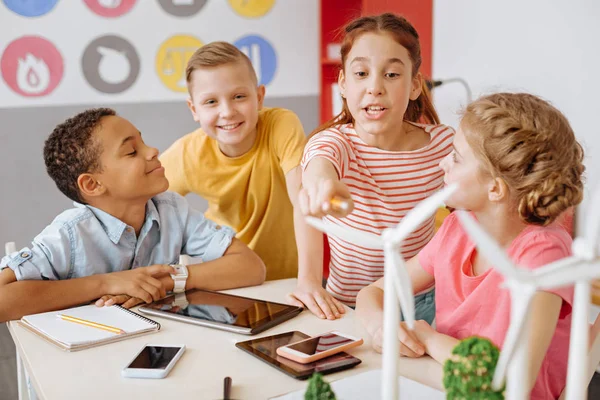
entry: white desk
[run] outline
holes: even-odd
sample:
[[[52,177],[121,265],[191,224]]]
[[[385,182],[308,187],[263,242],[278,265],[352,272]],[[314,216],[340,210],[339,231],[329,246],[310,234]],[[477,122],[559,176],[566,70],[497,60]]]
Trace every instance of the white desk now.
[[[163,328],[157,333],[72,353],[65,352],[50,344],[11,321],[8,325],[19,355],[40,399],[52,400],[57,399],[216,399],[222,398],[223,378],[230,375],[233,381],[232,397],[236,399],[265,399],[307,387],[306,382],[293,379],[234,346],[236,342],[250,339],[252,337],[157,318]],[[120,374],[122,368],[144,344],[149,342],[167,344],[185,344],[188,349],[167,378],[160,380],[123,379]],[[365,333],[354,316],[354,310],[348,309],[344,317],[335,321],[320,320],[308,311],[255,337],[267,336],[293,330],[298,330],[312,336],[332,329],[367,338]],[[442,367],[429,357],[418,359],[401,358],[399,370],[401,375],[436,388],[441,388]],[[228,292],[255,298],[283,302],[286,294],[292,291],[296,284],[295,279],[268,282],[260,286],[233,290]],[[331,381],[381,367],[381,356],[371,349],[370,344],[367,340],[364,346],[349,351],[363,362],[355,368],[326,376],[327,381]]]

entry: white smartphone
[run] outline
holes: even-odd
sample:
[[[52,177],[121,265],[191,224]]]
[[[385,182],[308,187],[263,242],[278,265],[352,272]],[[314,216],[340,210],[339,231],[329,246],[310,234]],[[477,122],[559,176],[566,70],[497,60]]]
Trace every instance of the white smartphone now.
[[[310,363],[352,348],[359,346],[363,343],[363,339],[354,337],[337,331],[334,331],[277,348],[277,354],[281,356],[303,364]]]
[[[122,376],[130,378],[143,378],[158,379],[166,377],[175,364],[179,359],[185,350],[185,345],[181,345],[147,344],[136,355],[133,359],[122,371]]]

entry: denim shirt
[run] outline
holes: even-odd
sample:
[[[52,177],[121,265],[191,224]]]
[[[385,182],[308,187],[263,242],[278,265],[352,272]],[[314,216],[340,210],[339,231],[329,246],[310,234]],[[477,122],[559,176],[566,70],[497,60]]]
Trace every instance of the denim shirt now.
[[[57,280],[84,277],[96,274],[115,272],[157,264],[178,263],[179,255],[185,254],[208,261],[221,257],[229,246],[235,233],[231,228],[220,226],[204,217],[202,213],[191,208],[183,197],[173,192],[165,192],[154,197],[147,202],[145,220],[137,238],[134,229],[120,220],[97,208],[76,203],[74,208],[63,212],[34,239],[31,246],[4,257],[0,262],[0,269],[8,267],[13,270],[18,280]]]

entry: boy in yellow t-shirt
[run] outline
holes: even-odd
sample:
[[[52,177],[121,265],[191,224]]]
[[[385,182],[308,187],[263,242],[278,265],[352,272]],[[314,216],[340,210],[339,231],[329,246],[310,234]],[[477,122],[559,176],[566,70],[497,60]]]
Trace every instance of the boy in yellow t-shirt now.
[[[306,237],[307,228],[299,211],[295,216],[293,205],[296,201],[301,182],[300,162],[306,140],[300,121],[293,112],[282,108],[262,108],[265,91],[264,85],[258,86],[256,75],[248,57],[230,43],[214,42],[199,48],[190,59],[186,71],[189,94],[188,105],[194,118],[202,127],[178,140],[160,157],[170,184],[169,189],[183,195],[192,192],[206,199],[209,205],[205,216],[217,223],[233,227],[237,233],[236,237],[244,242],[260,256],[266,265],[268,280],[297,277],[298,269],[298,254],[295,237],[295,229],[299,237]],[[322,254],[312,255],[307,246],[300,246],[301,261],[322,263]],[[300,238],[301,243],[309,242]],[[321,240],[319,234],[315,240]]]

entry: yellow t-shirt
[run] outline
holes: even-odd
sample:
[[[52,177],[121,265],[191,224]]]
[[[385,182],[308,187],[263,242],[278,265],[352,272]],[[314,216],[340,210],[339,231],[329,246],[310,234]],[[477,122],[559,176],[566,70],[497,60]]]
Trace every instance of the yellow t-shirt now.
[[[300,120],[292,111],[278,108],[264,108],[259,112],[256,141],[250,151],[240,157],[230,158],[221,153],[216,141],[199,129],[179,139],[160,157],[170,184],[169,189],[183,195],[196,193],[208,201],[206,217],[220,224],[232,227],[237,233],[236,237],[244,242],[260,256],[266,265],[268,280],[297,277],[298,261],[293,222],[293,208],[287,193],[285,174],[299,165],[306,140]]]

